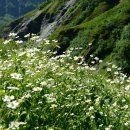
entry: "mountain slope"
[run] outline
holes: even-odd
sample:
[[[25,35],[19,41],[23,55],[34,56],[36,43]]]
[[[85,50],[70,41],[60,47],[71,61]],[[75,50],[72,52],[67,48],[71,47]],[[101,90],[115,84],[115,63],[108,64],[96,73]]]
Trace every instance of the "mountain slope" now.
[[[0,0],[0,30],[2,29],[5,24],[10,22],[17,18],[17,17],[21,17],[19,16],[23,15],[28,12],[34,9],[42,2],[44,1],[42,0]]]
[[[71,0],[67,1],[67,0],[62,1],[60,0],[50,1],[44,3],[38,8],[32,12],[17,20],[13,22],[5,29],[4,33],[6,34],[11,31],[17,32],[21,37],[28,33],[33,33],[40,34],[43,39],[49,37],[52,39],[58,39],[59,43],[61,47],[58,51],[58,55],[59,54],[71,47],[82,47],[81,51],[74,51],[72,55],[82,55],[85,57],[87,62],[90,62],[90,55],[93,54],[93,55],[110,62],[113,61],[120,66],[124,68],[124,71],[130,73],[130,44],[129,39],[130,41],[130,32],[129,30],[130,26],[129,22],[130,22],[130,0],[112,0],[111,2],[108,0]],[[53,44],[52,47],[54,50]]]

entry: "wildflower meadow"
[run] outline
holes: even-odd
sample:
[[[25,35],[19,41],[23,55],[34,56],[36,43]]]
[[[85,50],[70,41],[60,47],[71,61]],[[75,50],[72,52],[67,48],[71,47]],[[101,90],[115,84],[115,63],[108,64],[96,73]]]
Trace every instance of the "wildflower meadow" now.
[[[130,77],[122,73],[121,69],[112,63],[105,63],[107,67],[102,74],[99,70],[99,66],[103,61],[98,58],[91,55],[92,63],[88,64],[84,61],[84,57],[80,56],[73,56],[72,52],[83,48],[70,48],[65,52],[61,55],[57,55],[57,52],[49,49],[52,45],[58,48],[56,40],[49,40],[44,39],[43,42],[38,35],[33,35],[30,39],[30,35],[25,35],[26,41],[19,40],[17,34],[12,33],[9,35],[9,39],[4,40],[0,39],[0,130],[129,130],[130,128]]]

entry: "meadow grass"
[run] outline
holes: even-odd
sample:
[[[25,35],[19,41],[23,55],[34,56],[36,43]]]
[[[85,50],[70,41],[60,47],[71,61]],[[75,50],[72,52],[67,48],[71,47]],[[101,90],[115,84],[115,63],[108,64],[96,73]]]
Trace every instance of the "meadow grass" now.
[[[101,60],[97,57],[90,56],[92,60],[91,65],[86,64],[83,57],[79,56],[71,56],[71,53],[82,48],[70,48],[65,52],[61,55],[56,55],[57,52],[49,50],[49,46],[55,45],[56,47],[57,41],[55,40],[50,41],[48,40],[41,41],[40,37],[35,35],[31,38],[28,38],[29,35],[24,36],[28,39],[26,43],[18,39],[17,34],[11,33],[9,39],[0,41],[0,108],[0,130],[4,129],[13,130],[17,129],[22,130],[56,130],[128,130],[130,127],[130,88],[129,81],[130,83],[130,78],[121,72],[121,68],[119,68],[115,65],[111,63],[106,63],[106,71],[100,75],[100,71],[98,70]]]

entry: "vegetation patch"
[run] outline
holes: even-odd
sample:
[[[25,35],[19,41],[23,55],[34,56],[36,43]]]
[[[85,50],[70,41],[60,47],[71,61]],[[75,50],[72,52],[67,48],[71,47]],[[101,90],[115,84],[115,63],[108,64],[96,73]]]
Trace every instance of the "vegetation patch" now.
[[[106,67],[104,72],[100,74],[99,68],[99,64],[102,64],[102,60],[97,57],[90,55],[91,60],[91,64],[86,64],[83,56],[73,56],[73,51],[78,51],[83,49],[80,47],[72,48],[72,47],[61,55],[57,56],[56,55],[57,52],[52,51],[48,49],[52,45],[59,48],[56,40],[50,41],[46,40],[42,43],[38,35],[34,35],[30,38],[30,34],[25,36],[28,40],[25,44],[22,40],[18,39],[17,34],[11,32],[9,40],[0,40],[0,105],[0,118],[1,116],[0,124],[0,128],[4,129],[8,128],[10,130],[14,129],[25,130],[32,129],[59,130],[76,130],[74,129],[93,130],[97,129],[104,130],[110,130],[129,129],[130,125],[130,84],[130,78],[126,75],[122,73],[121,69],[115,65],[111,63],[105,63]]]

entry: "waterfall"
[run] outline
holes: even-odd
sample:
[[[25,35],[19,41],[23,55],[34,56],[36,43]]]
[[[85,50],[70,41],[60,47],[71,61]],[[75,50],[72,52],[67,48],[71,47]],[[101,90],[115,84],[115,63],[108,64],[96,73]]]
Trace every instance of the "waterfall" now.
[[[69,8],[70,8],[75,4],[77,0],[71,0],[67,1],[62,10],[55,16],[53,21],[52,22],[48,22],[50,21],[45,17],[47,16],[44,17],[42,23],[41,28],[41,32],[40,32],[42,40],[43,39],[45,39],[52,34],[57,26],[62,23],[62,22],[66,17],[67,12]]]

